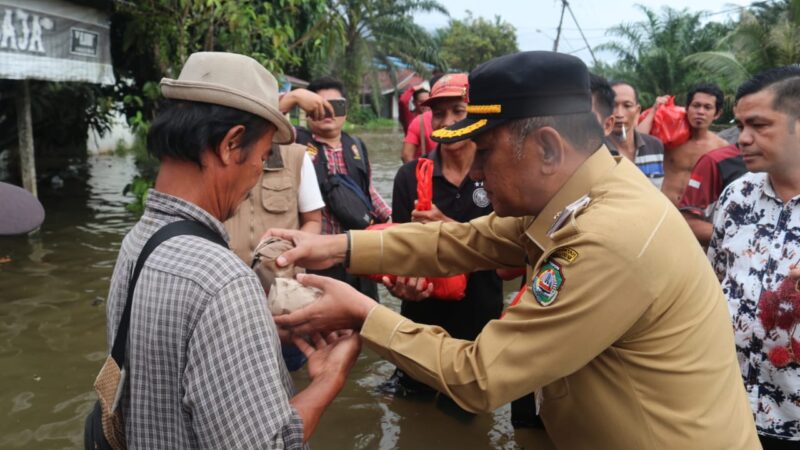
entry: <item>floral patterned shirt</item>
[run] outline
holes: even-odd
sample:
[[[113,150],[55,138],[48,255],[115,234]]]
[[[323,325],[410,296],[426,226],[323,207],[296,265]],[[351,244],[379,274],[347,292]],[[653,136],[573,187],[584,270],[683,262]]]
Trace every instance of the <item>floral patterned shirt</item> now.
[[[800,353],[784,367],[776,367],[768,357],[768,352],[775,347],[789,347],[790,335],[800,341],[800,326],[794,326],[789,330],[774,328],[767,332],[759,317],[759,300],[764,290],[775,291],[788,273],[791,266],[800,263],[800,195],[785,203],[778,197],[765,173],[748,173],[729,185],[720,196],[708,256],[727,296],[735,334],[736,348],[745,385],[754,413],[758,433],[781,439],[800,441]]]

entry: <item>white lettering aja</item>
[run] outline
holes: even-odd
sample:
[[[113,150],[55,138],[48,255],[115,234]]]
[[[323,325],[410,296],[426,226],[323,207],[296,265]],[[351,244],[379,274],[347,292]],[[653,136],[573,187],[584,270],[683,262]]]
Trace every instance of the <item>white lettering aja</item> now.
[[[53,24],[51,20],[47,18],[40,19],[38,15],[29,13],[20,9],[13,10],[9,9],[5,9],[4,16],[0,33],[0,48],[4,49],[9,48],[9,49],[39,53],[45,53],[42,38],[42,29],[53,29]],[[16,17],[16,28],[14,19]]]

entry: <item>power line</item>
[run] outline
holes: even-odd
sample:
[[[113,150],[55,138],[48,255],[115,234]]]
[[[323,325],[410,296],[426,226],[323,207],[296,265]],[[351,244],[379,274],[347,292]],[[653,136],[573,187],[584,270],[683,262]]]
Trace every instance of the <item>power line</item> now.
[[[563,5],[568,9],[572,18],[578,29],[591,56],[596,66],[598,63],[594,53],[579,24],[576,18],[572,9],[567,0],[562,0]]]

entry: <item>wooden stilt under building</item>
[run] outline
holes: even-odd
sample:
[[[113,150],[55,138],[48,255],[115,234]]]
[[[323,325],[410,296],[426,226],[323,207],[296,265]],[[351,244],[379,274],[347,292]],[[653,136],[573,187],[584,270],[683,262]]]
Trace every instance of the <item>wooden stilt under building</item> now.
[[[37,190],[33,135],[31,108],[31,100],[29,84],[29,80],[23,80],[16,82],[19,86],[16,96],[16,104],[18,131],[20,164],[22,175],[23,187],[35,196],[38,196]]]

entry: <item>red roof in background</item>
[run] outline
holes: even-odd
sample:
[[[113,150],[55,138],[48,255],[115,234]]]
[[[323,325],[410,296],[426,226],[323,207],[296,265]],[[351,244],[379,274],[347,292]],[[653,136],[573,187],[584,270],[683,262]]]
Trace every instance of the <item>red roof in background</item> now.
[[[403,68],[397,68],[396,73],[398,88],[400,92],[404,91],[407,87],[415,86],[424,82],[424,78],[412,70]],[[378,80],[380,88],[382,94],[386,94],[392,92],[394,88],[389,72],[385,70],[378,71]],[[365,75],[362,87],[362,94],[369,94],[372,90],[372,73]]]

